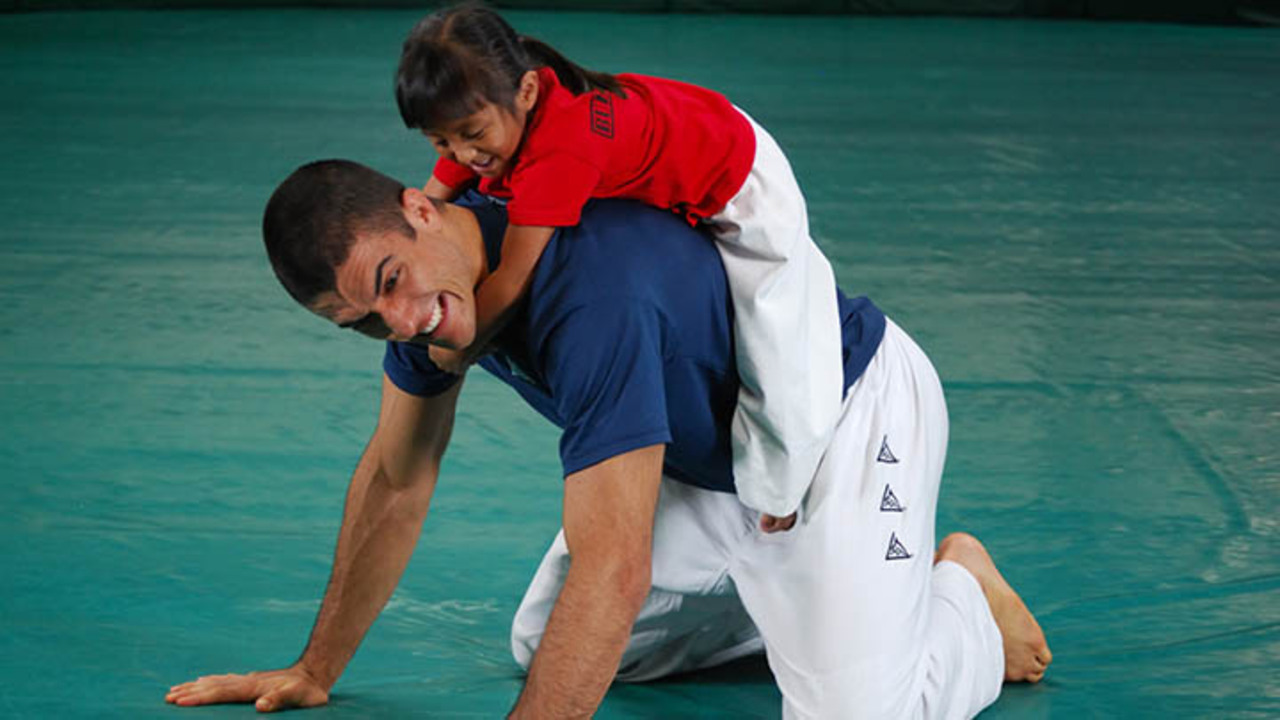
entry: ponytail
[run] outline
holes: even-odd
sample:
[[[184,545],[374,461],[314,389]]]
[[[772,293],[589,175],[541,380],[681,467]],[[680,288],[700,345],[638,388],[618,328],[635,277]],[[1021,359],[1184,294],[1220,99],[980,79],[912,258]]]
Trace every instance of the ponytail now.
[[[543,41],[527,36],[521,35],[518,42],[533,66],[544,66],[552,69],[563,86],[576,96],[596,90],[610,92],[625,98],[625,93],[617,79],[611,74],[587,70],[569,60]]]

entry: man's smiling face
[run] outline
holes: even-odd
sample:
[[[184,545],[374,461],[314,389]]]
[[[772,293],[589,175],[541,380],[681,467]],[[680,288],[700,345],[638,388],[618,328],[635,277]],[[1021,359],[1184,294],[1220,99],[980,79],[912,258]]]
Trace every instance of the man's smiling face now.
[[[474,289],[484,269],[482,242],[473,216],[465,210],[446,204],[436,205],[419,191],[410,187],[402,195],[402,207],[414,237],[393,230],[359,233],[345,261],[335,269],[336,290],[322,294],[308,308],[344,328],[351,328],[369,337],[436,345],[458,350],[469,345],[475,337],[475,312]]]

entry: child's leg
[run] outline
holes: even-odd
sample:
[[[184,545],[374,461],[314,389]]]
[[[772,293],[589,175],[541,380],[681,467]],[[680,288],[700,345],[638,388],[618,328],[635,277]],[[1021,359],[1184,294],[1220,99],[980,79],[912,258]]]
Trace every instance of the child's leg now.
[[[734,325],[737,365],[742,382],[732,426],[734,476],[739,496],[747,507],[781,517],[796,511],[830,439],[841,405],[843,385],[843,355],[834,276],[830,265],[809,236],[806,204],[784,154],[764,129],[752,122],[756,135],[756,156],[750,175],[738,193],[720,213],[710,219],[727,274],[735,315]]]
[[[903,331],[889,321],[880,347],[866,372],[851,389],[830,451],[824,458],[805,503],[806,520],[789,533],[755,534],[743,544],[730,571],[740,597],[763,637],[769,661],[783,695],[783,718],[826,720],[865,718],[969,718],[994,701],[1000,692],[1004,665],[1001,634],[976,576],[955,562],[934,563],[935,515],[950,428],[941,385],[927,357]]]

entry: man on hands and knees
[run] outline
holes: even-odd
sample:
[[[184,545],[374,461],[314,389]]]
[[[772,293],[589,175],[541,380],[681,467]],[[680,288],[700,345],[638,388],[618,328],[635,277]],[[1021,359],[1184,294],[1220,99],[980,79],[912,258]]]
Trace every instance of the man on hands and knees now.
[[[589,717],[613,680],[645,680],[711,666],[763,651],[779,684],[785,718],[971,717],[997,699],[1002,681],[1039,681],[1052,659],[1043,632],[976,538],[954,533],[935,548],[934,519],[949,425],[940,383],[924,352],[868,299],[838,295],[845,361],[841,420],[797,516],[763,520],[734,496],[729,426],[737,391],[730,305],[720,258],[708,239],[673,215],[625,201],[595,201],[585,209],[579,226],[559,230],[537,265],[527,299],[479,365],[513,387],[526,402],[562,429],[563,528],[542,560],[512,624],[512,652],[529,674],[512,718]],[[380,418],[351,481],[329,584],[306,650],[292,667],[272,672],[208,677],[173,687],[166,699],[180,705],[254,701],[262,711],[321,704],[394,589],[419,537],[449,437],[462,379],[432,365],[427,347],[468,348],[475,336],[474,290],[496,263],[505,226],[503,207],[474,194],[457,205],[440,203],[354,162],[326,161],[301,167],[278,188],[267,207],[263,230],[272,265],[289,294],[315,314],[386,343]]]

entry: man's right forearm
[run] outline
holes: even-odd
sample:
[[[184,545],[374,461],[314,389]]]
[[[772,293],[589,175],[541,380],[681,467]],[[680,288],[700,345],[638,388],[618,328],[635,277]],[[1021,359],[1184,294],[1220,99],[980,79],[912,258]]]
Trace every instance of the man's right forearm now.
[[[378,428],[360,460],[349,487],[330,580],[307,647],[293,667],[267,672],[209,676],[171,687],[166,701],[182,706],[253,702],[261,712],[326,704],[331,689],[396,586],[416,545],[451,433],[461,381],[435,397],[418,397],[401,390],[384,374]]]
[[[327,689],[332,687],[394,590],[412,554],[426,516],[439,465],[418,469],[418,477],[412,483],[403,477],[393,477],[380,458],[375,439],[363,454],[349,487],[331,575],[309,642],[297,665]]]

